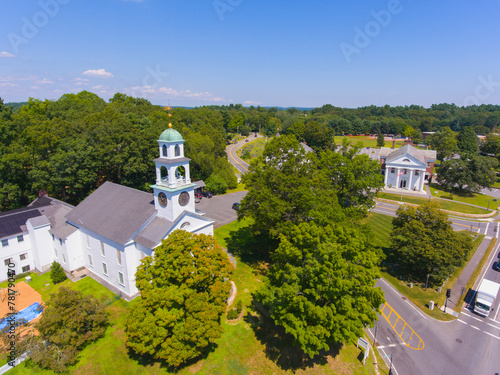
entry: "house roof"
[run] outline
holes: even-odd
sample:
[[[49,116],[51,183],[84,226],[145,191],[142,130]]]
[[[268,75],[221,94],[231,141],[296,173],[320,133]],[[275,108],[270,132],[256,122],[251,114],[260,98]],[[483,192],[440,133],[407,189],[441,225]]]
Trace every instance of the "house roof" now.
[[[415,147],[408,144],[407,144],[395,150],[389,154],[386,160],[386,164],[400,157],[405,155],[409,155],[413,157],[417,160],[424,164],[426,163],[426,159],[424,153],[420,150],[416,149]]]
[[[82,202],[71,212],[66,217],[67,220],[75,225],[84,227],[121,245],[125,245],[156,212],[154,205],[154,199],[152,194],[130,188],[109,182],[106,182]]]
[[[174,226],[174,222],[172,222],[164,218],[159,217],[155,217],[134,239],[135,242],[149,249],[153,249],[161,240],[170,229]]]

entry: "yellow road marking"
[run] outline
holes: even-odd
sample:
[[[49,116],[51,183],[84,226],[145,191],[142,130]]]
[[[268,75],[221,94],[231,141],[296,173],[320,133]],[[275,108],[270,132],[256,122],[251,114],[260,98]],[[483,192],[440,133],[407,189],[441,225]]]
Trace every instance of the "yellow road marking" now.
[[[243,165],[237,160],[233,157],[231,153],[232,151],[236,146],[236,144],[232,146],[231,146],[229,150],[229,155],[231,158],[233,160],[238,164],[246,171],[248,171],[248,168],[247,168]]]
[[[458,223],[452,221],[453,224],[463,226],[469,228],[471,227],[471,225],[467,225]],[[472,229],[476,229],[480,230],[479,229],[478,227],[472,227]]]
[[[402,319],[396,311],[387,303],[385,303],[383,308],[381,309],[381,313],[403,342],[408,347],[415,350],[422,350],[425,346],[424,342],[414,330],[409,326],[407,322]],[[409,339],[409,344],[403,338],[403,333],[407,327],[411,332]],[[400,333],[396,330],[396,326],[400,318],[404,323],[403,327]],[[389,320],[393,312],[397,317],[396,321],[393,323]],[[413,346],[413,338],[415,335],[418,340],[418,345]],[[388,312],[388,316],[385,311],[386,307],[389,309],[389,314]]]

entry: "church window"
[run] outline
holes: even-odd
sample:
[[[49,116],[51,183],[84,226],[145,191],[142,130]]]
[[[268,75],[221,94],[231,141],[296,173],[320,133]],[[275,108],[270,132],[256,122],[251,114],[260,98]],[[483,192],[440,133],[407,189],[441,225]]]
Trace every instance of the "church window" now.
[[[419,172],[417,169],[415,172],[415,176],[419,176]]]
[[[103,274],[107,276],[108,274],[107,266],[103,261],[102,266],[103,270]]]
[[[90,239],[88,234],[86,234],[86,239],[87,247],[90,248]]]
[[[178,156],[180,156],[180,147],[179,145],[175,145],[175,154],[176,158]]]
[[[168,171],[166,167],[165,166],[161,166],[163,167],[160,167],[160,178],[162,179],[166,179],[168,176]]]
[[[25,241],[24,240],[24,239],[23,235],[19,235],[18,237],[17,235],[17,239],[18,243],[21,242]]]
[[[180,229],[182,229],[191,225],[190,222],[185,222],[181,225]]]
[[[124,278],[123,273],[119,272],[118,271],[119,277],[119,281],[120,285],[124,286]]]
[[[8,239],[4,239],[0,242],[2,242],[2,247],[4,247],[8,246]]]
[[[391,173],[395,173],[395,168],[391,168]]]
[[[93,267],[93,262],[92,255],[90,254],[88,254],[88,259],[89,265]]]
[[[105,255],[105,252],[104,245],[102,241],[100,241],[101,254],[104,258]]]
[[[22,272],[24,273],[29,271],[30,269],[30,265],[25,265],[27,266],[22,267]]]
[[[168,146],[164,145],[162,147],[162,155],[163,157],[167,157],[168,156],[167,151],[167,147]]]
[[[62,253],[63,264],[64,263],[66,263],[66,258],[64,253]]]
[[[121,254],[120,250],[117,250],[117,261],[118,265],[122,266],[120,265],[122,265],[122,261]]]
[[[57,249],[54,248],[55,257],[58,258],[58,256]]]
[[[9,264],[13,264],[13,259],[11,258],[6,259],[4,260],[4,264],[7,266],[9,266]]]
[[[20,258],[21,262],[22,260],[26,260],[28,257],[27,258],[27,253],[23,253],[25,254],[20,254]]]

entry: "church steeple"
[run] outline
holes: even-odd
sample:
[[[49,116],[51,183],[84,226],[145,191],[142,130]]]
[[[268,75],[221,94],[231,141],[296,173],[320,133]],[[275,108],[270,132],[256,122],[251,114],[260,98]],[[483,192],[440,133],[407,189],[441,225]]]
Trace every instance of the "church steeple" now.
[[[169,127],[160,136],[158,140],[159,146],[159,158],[154,159],[156,167],[156,184],[150,187],[154,189],[155,205],[158,211],[158,215],[173,221],[185,210],[195,212],[194,201],[194,188],[195,184],[191,183],[189,165],[190,159],[184,157],[184,140],[179,132],[173,129],[170,120],[170,106],[164,108],[169,111]]]

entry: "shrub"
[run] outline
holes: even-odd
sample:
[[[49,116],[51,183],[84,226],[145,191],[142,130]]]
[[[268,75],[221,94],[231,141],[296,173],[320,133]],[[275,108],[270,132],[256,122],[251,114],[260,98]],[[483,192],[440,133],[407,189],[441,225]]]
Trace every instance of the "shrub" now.
[[[238,318],[239,314],[236,309],[232,309],[228,311],[227,315],[227,319],[230,320],[234,320]]]
[[[51,266],[50,276],[53,283],[56,284],[65,281],[67,278],[64,270],[60,264],[55,261],[54,261]]]
[[[236,308],[236,310],[239,316],[240,312],[241,314],[242,308],[242,301],[240,300],[238,300]]]

